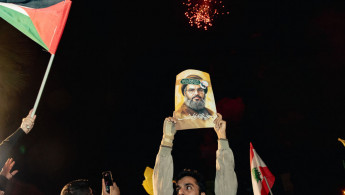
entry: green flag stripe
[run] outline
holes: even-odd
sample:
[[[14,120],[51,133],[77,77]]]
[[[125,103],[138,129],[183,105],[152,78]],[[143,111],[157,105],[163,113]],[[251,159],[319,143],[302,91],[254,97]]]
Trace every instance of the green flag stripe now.
[[[14,10],[0,5],[0,17],[1,17],[6,21],[15,27],[27,36],[29,37],[47,50],[49,50],[49,49],[45,44],[41,38],[30,18],[30,17]]]

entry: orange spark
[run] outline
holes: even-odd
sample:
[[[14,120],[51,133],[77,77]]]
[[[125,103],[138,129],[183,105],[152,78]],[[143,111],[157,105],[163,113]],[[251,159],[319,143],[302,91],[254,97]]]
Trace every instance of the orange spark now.
[[[224,15],[223,8],[224,10],[224,5],[222,5],[222,1],[212,0],[187,0],[187,2],[182,3],[187,6],[187,11],[185,12],[185,16],[189,19],[189,23],[191,26],[195,26],[198,28],[202,28],[207,31],[209,27],[213,26],[214,17],[221,14]],[[229,14],[229,11],[225,13]]]

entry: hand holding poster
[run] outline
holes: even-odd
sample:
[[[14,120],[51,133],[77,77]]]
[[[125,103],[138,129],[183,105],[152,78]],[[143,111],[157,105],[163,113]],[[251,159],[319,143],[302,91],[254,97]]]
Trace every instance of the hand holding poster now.
[[[176,130],[190,129],[199,128],[209,128],[214,127],[214,121],[216,117],[216,109],[214,97],[209,74],[198,70],[189,69],[184,71],[177,75],[176,79],[175,94],[175,109],[174,116],[178,121],[175,126]]]

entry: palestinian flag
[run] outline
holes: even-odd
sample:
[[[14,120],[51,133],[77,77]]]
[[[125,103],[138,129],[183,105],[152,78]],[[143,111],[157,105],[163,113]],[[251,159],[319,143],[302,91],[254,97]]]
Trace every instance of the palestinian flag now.
[[[267,195],[270,191],[267,186],[267,184],[272,188],[273,185],[275,180],[275,176],[271,173],[265,164],[256,152],[252,145],[252,143],[250,143],[250,162],[251,176],[252,184],[254,195]],[[265,181],[264,177],[266,178],[267,182]]]
[[[40,45],[52,54],[55,54],[59,42],[64,29],[72,1],[68,0],[0,0],[0,17],[15,27]]]

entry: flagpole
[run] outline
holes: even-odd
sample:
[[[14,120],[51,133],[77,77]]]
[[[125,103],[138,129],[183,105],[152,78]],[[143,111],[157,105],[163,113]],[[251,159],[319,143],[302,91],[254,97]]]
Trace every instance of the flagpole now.
[[[266,183],[271,195],[273,195],[273,194],[267,180],[265,176],[263,176],[263,177],[265,181],[265,183]]]
[[[52,65],[53,60],[55,56],[56,55],[52,54],[49,61],[44,77],[39,90],[34,106],[33,111],[31,114],[31,118],[32,117],[34,116],[36,111],[42,94],[47,78],[50,71],[50,69]]]

